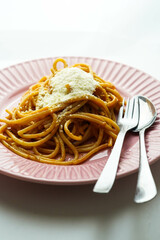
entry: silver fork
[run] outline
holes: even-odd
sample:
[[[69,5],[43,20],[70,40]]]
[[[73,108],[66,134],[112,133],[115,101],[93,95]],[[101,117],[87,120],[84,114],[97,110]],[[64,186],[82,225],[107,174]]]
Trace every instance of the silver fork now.
[[[127,101],[127,103],[125,113],[123,117],[124,107],[124,103],[125,101],[123,99],[123,103],[120,109],[118,117],[117,122],[120,128],[120,131],[117,137],[114,147],[106,164],[99,178],[94,187],[93,191],[99,193],[108,193],[111,189],[113,185],[115,180],[119,162],[121,151],[123,144],[124,138],[127,132],[128,131],[136,127],[138,123],[139,117],[139,106],[138,99],[139,98],[135,97],[131,99]]]

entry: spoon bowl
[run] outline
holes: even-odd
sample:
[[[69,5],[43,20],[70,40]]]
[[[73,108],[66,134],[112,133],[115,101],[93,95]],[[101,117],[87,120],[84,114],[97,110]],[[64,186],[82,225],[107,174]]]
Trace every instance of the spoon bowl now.
[[[137,126],[133,131],[136,132],[138,132],[142,130],[142,129],[146,129],[150,127],[154,122],[156,120],[157,114],[156,110],[152,102],[147,98],[143,96],[138,96],[139,102],[140,115],[139,116],[139,122]]]

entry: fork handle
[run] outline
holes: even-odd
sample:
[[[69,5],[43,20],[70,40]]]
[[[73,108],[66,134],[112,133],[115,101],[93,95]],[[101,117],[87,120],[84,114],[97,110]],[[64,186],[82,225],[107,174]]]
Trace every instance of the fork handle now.
[[[138,177],[137,183],[135,196],[134,201],[137,203],[142,203],[150,200],[156,196],[157,192],[156,186],[150,169],[146,153],[144,137],[145,130],[144,129],[139,132],[140,140],[140,164],[139,168]]]
[[[115,180],[118,167],[121,151],[123,144],[124,138],[126,133],[127,132],[122,129],[119,133],[116,140],[114,147],[106,164],[97,182],[96,183],[94,188],[93,191],[99,193],[108,193],[112,187]]]

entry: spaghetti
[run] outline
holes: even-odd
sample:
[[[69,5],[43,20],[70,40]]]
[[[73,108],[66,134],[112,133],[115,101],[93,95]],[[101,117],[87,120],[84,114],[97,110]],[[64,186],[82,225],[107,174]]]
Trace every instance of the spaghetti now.
[[[64,59],[58,58],[60,59],[56,59],[51,70],[51,75],[43,77],[39,82],[29,88],[29,89],[22,97],[21,101],[18,106],[11,111],[7,110],[8,116],[4,119],[0,119],[1,124],[0,129],[0,141],[9,149],[15,153],[25,158],[43,163],[63,165],[70,165],[79,164],[85,161],[97,152],[108,147],[112,147],[116,139],[119,129],[116,120],[115,114],[118,112],[123,100],[121,96],[112,83],[104,81],[95,73],[89,65],[80,63],[69,67],[67,63]],[[62,73],[63,69],[69,69],[72,68],[77,68],[90,75],[93,79],[96,86],[92,94],[82,94],[71,97],[57,103],[40,106],[40,95],[43,91],[51,97],[54,96],[54,87],[52,86],[52,82],[59,73]],[[69,82],[65,85],[66,89],[66,94],[72,94],[73,89]],[[59,62],[63,62],[64,68],[59,70],[57,66]],[[45,94],[41,94],[41,98]]]

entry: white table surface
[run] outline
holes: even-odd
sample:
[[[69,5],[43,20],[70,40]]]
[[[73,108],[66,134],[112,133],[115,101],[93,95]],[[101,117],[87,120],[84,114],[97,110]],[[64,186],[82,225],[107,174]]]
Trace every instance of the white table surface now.
[[[0,68],[19,62],[42,57],[61,56],[86,56],[103,58],[121,62],[132,66],[142,70],[150,74],[160,80],[160,2],[155,0],[129,1],[115,1],[117,0],[107,1],[103,0],[95,1],[86,0],[76,1],[71,0],[65,1],[7,1],[1,1],[0,28]],[[120,240],[156,240],[160,239],[160,160],[151,166],[151,167],[157,186],[158,194],[154,200],[144,204],[135,204],[133,201],[137,177],[137,173],[131,175],[123,178],[116,181],[112,191],[108,194],[96,194],[92,192],[93,185],[73,186],[54,186],[25,182],[0,175],[0,239],[9,240],[13,240],[28,239],[32,240],[55,239],[66,240],[70,239],[97,240],[105,239]]]

